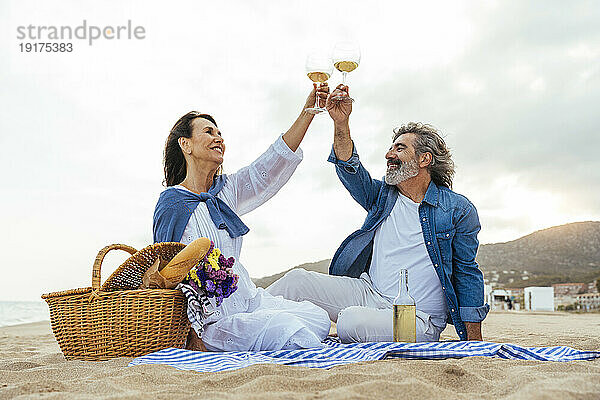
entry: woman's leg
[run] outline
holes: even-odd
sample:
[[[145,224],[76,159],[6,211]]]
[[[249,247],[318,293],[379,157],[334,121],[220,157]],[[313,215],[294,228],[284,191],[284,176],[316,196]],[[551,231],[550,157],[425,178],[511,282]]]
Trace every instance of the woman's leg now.
[[[328,313],[331,320],[336,322],[340,311],[350,306],[363,306],[375,308],[383,307],[386,302],[372,287],[368,281],[362,278],[354,278],[343,276],[334,276],[301,269],[295,269],[288,272],[281,278],[269,286],[266,291],[274,296],[281,296],[286,299],[294,301],[308,301],[324,309]]]
[[[260,308],[252,312],[234,314],[219,320],[214,323],[206,325],[202,337],[206,348],[210,351],[252,351],[309,348],[319,347],[329,332],[330,322],[325,311],[308,302],[299,303],[289,302],[294,304],[293,310],[288,310],[285,304],[277,308]]]

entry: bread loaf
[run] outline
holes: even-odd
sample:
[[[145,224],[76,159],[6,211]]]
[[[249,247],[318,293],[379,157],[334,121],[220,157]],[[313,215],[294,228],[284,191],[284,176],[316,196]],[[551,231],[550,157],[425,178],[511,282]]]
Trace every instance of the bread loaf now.
[[[210,239],[206,238],[199,238],[188,244],[183,250],[182,250],[163,268],[159,270],[161,275],[165,277],[168,280],[172,280],[180,277],[182,281],[188,273],[207,253],[210,249],[211,243]]]

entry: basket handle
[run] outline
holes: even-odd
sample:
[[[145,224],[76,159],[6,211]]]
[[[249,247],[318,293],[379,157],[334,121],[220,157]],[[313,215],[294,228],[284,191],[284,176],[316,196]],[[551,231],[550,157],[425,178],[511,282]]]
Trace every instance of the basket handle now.
[[[100,287],[101,281],[101,265],[105,256],[109,251],[117,249],[126,251],[132,255],[138,251],[136,249],[130,246],[122,244],[112,244],[107,246],[100,250],[95,260],[93,265],[92,282],[92,287],[93,291],[98,291]]]

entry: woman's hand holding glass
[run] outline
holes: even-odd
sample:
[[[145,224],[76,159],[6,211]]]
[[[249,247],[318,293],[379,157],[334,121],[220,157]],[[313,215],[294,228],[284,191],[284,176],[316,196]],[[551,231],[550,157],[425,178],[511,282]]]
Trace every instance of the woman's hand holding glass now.
[[[311,109],[316,107],[321,108],[325,107],[328,96],[330,90],[327,82],[318,85],[315,83],[313,84],[313,88],[306,100],[304,107],[304,109]],[[319,100],[318,104],[316,104],[317,97]]]
[[[306,66],[306,72],[309,79],[314,82],[313,86],[319,84],[319,87],[324,85],[331,75],[333,71],[333,66],[331,57],[320,52],[312,52],[307,58],[305,68]],[[315,101],[312,106],[305,108],[305,112],[312,114],[318,114],[327,110],[318,104],[316,104],[316,91],[315,93]]]

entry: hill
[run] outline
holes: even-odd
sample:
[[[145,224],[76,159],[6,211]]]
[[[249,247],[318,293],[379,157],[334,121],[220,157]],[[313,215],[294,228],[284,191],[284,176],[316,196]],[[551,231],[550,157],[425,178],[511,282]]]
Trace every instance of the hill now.
[[[600,277],[600,221],[588,221],[567,224],[540,230],[515,240],[503,243],[497,243],[481,245],[478,252],[477,259],[487,281],[499,286],[521,287],[538,285],[545,286],[555,283],[572,282],[589,282]],[[318,262],[304,264],[293,267],[327,273],[330,260],[326,259]],[[289,269],[281,273],[253,280],[258,286],[266,287],[286,273]]]
[[[269,286],[273,282],[282,277],[286,273],[292,269],[301,268],[308,270],[313,271],[319,272],[327,274],[329,265],[331,260],[327,259],[316,262],[302,264],[295,267],[289,269],[280,273],[265,277],[252,279],[257,286],[265,288]]]
[[[480,246],[477,259],[487,278],[493,281],[497,275],[497,282],[517,287],[567,282],[588,282],[600,276],[600,221],[587,221],[567,224],[544,229],[512,241],[503,243],[487,244]]]

